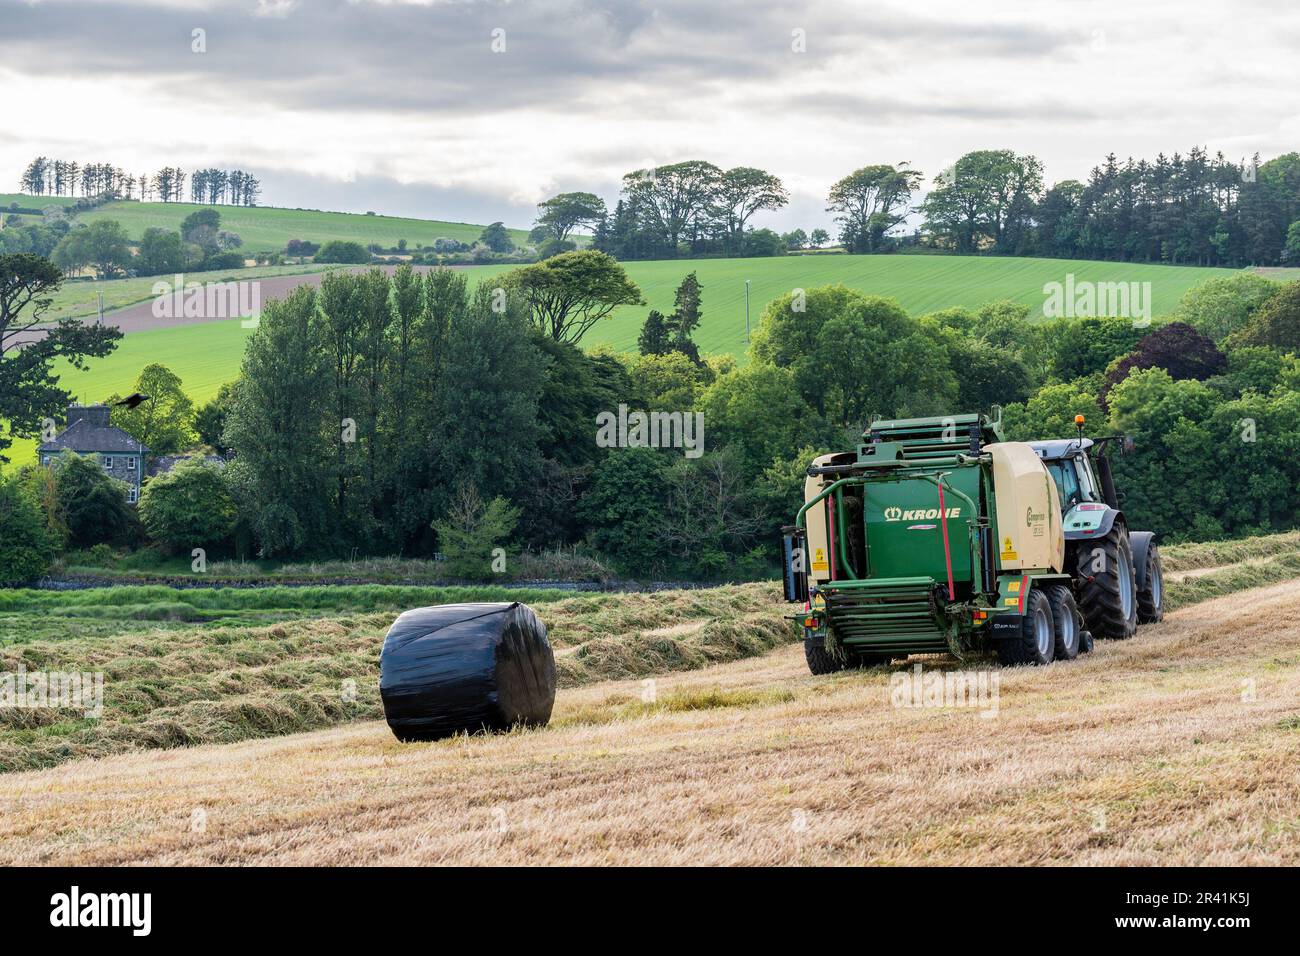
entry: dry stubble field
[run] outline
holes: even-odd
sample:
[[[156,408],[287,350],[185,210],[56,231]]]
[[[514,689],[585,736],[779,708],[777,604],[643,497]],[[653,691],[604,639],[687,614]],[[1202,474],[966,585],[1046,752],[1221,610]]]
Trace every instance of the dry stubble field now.
[[[1066,665],[1001,671],[997,717],[972,709],[894,708],[889,699],[890,673],[880,669],[817,679],[807,674],[799,646],[658,680],[656,704],[643,704],[641,681],[607,682],[561,691],[550,728],[401,746],[381,721],[246,743],[115,756],[0,777],[0,862],[82,864],[673,864],[1048,864],[1300,864],[1300,582],[1293,581],[1215,599],[1177,611],[1128,642],[1100,644],[1094,655]]]

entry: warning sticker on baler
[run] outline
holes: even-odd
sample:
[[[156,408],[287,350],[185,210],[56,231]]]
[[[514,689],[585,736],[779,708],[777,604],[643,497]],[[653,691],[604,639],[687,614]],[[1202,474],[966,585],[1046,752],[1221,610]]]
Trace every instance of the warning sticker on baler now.
[[[1000,555],[1002,560],[1017,560],[1018,556],[1014,548],[1012,540],[1009,536],[1004,539],[1004,545]]]
[[[829,568],[824,548],[816,548],[814,551],[814,558],[812,564],[813,571],[828,572]]]

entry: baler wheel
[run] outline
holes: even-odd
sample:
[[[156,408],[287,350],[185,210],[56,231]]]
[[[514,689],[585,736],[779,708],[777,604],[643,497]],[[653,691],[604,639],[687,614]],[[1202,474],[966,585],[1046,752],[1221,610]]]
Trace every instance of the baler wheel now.
[[[1025,597],[1024,613],[1020,631],[1014,636],[1000,640],[996,645],[999,662],[1005,666],[1028,665],[1040,665],[1049,663],[1054,659],[1056,636],[1051,603],[1045,593],[1040,588],[1032,588]]]
[[[805,656],[811,675],[823,675],[843,671],[850,666],[847,655],[841,654],[837,655],[826,648],[826,638],[805,638],[804,643]]]
[[[1057,584],[1045,589],[1052,608],[1055,633],[1055,660],[1074,660],[1082,650],[1082,636],[1084,632],[1084,624],[1071,590],[1067,585]]]

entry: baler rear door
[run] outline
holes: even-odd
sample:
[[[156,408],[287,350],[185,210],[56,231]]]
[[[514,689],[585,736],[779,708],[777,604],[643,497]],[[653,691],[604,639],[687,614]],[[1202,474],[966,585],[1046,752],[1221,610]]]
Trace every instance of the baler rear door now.
[[[919,477],[867,484],[865,517],[872,578],[928,577],[938,582],[946,582],[948,575],[937,486],[931,481]],[[968,589],[972,574],[969,533],[970,509],[960,497],[945,490],[944,506],[947,516],[947,532],[952,564],[952,575],[959,594]],[[947,481],[974,499],[977,493],[978,469],[961,469],[950,474]]]

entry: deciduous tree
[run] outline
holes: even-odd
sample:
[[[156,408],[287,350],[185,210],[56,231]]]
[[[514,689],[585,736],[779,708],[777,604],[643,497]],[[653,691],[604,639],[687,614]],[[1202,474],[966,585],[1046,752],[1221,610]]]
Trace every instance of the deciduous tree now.
[[[874,165],[861,168],[840,180],[831,189],[827,211],[834,212],[841,227],[841,241],[849,252],[860,253],[879,252],[883,246],[885,234],[906,217],[912,193],[921,180],[922,174],[903,163],[896,166]]]
[[[560,254],[537,264],[513,271],[503,278],[502,288],[510,293],[505,298],[519,298],[524,304],[531,322],[545,334],[558,341],[577,344],[589,329],[620,305],[642,305],[640,290],[630,279],[621,265],[610,256],[592,249]]]
[[[167,455],[187,447],[193,440],[193,402],[185,392],[180,378],[164,365],[153,363],[144,368],[135,381],[134,391],[149,397],[133,409],[117,404],[121,397],[115,394],[109,398],[112,423],[143,443],[156,455]]]
[[[607,212],[603,199],[589,192],[565,192],[557,195],[539,204],[540,213],[536,224],[560,242],[568,239],[572,230],[579,226],[593,227],[606,218]]]
[[[115,327],[86,325],[75,319],[61,319],[42,331],[45,315],[64,276],[49,260],[32,254],[0,254],[0,418],[8,427],[0,430],[0,463],[8,460],[4,453],[15,437],[33,437],[40,433],[43,420],[61,418],[71,398],[53,369],[56,360],[67,361],[73,368],[86,369],[86,359],[107,356],[123,334]]]
[[[759,211],[780,209],[788,203],[789,195],[779,178],[763,170],[750,167],[735,167],[721,174],[714,188],[713,208],[727,236],[728,248],[734,254],[740,250],[746,229],[752,216]]]

